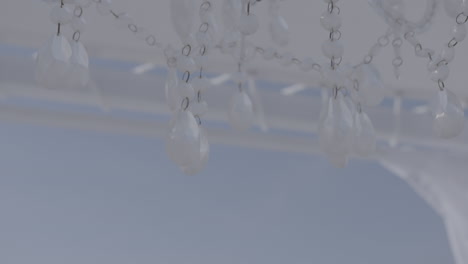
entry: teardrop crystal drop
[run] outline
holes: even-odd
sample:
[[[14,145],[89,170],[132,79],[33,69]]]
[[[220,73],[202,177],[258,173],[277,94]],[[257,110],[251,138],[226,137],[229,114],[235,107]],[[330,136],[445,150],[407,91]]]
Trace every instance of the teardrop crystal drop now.
[[[464,116],[464,112],[460,100],[449,90],[446,89],[442,91],[439,91],[436,99],[432,106],[434,119],[433,126],[433,130],[436,136],[443,138],[452,138],[458,136],[463,130],[465,121]]]
[[[171,122],[172,126],[167,139],[167,151],[170,158],[181,168],[194,163],[192,162],[200,158],[200,131],[199,126],[193,114],[189,111],[180,111],[175,115],[175,119]]]

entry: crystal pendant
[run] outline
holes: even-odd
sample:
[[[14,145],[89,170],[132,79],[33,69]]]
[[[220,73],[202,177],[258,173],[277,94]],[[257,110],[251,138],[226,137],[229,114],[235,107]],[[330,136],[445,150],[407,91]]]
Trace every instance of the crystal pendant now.
[[[354,74],[354,78],[357,82],[354,84],[356,89],[354,94],[356,95],[355,101],[360,103],[366,106],[375,106],[380,104],[384,98],[385,94],[385,88],[381,78],[378,70],[371,64],[364,64],[359,67]]]
[[[279,15],[274,15],[272,19],[270,26],[270,32],[273,42],[279,46],[287,46],[289,42],[289,36],[290,34],[288,25],[286,21],[283,17]]]
[[[436,136],[443,138],[452,138],[457,136],[463,131],[465,119],[464,118],[464,112],[460,101],[450,90],[444,89],[446,90],[439,91],[437,97],[434,101],[432,106],[434,119],[433,126],[433,130]]]
[[[353,148],[355,153],[361,156],[366,157],[370,156],[375,152],[376,146],[376,136],[374,128],[372,123],[370,119],[367,114],[361,111],[356,111],[354,118],[354,131]]]
[[[88,83],[90,79],[89,74],[89,61],[88,54],[85,48],[81,42],[76,42],[76,41],[72,43],[72,55],[70,61],[68,76],[68,83],[71,88],[81,87],[85,87]]]
[[[241,130],[245,130],[249,128],[253,124],[254,118],[253,104],[248,94],[243,91],[240,91],[234,95],[231,101],[230,106],[230,110],[228,115],[230,124],[235,128]]]
[[[182,98],[178,89],[178,78],[176,69],[170,68],[168,72],[168,73],[165,85],[165,89],[166,101],[170,110],[175,111],[180,107],[180,103],[181,99]]]
[[[327,106],[327,111],[323,115],[321,123],[319,125],[319,140],[320,146],[324,152],[326,152],[331,159],[346,157],[349,153],[351,149],[353,137],[353,116],[343,97],[339,92],[334,96],[330,97]]]
[[[197,10],[196,5],[195,6],[196,1],[190,0],[170,0],[170,9],[172,22],[175,30],[178,35],[184,44],[189,43],[190,35],[192,31],[194,23],[195,13],[194,11]]]
[[[179,111],[171,122],[171,128],[167,140],[167,152],[172,161],[182,168],[189,166],[200,160],[200,131],[198,123],[193,114],[189,111]]]
[[[57,89],[62,88],[66,83],[66,75],[71,56],[72,56],[72,49],[67,39],[62,35],[54,35],[47,43],[44,47],[39,50],[36,59],[36,80],[38,84],[46,88]]]
[[[192,163],[190,164],[186,164],[186,165],[182,167],[182,170],[185,174],[190,175],[194,175],[202,171],[205,167],[208,161],[209,157],[210,147],[208,139],[207,134],[204,128],[200,127],[199,136],[200,145],[199,154],[198,158],[194,159],[192,159]]]

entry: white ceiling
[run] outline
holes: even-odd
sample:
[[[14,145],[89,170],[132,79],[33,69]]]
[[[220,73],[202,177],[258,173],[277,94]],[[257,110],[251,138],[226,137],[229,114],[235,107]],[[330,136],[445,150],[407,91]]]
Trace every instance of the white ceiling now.
[[[102,17],[92,8],[84,14],[89,23],[88,28],[82,38],[92,56],[111,59],[143,63],[148,62],[164,65],[162,50],[147,47],[143,41],[136,38],[127,30],[116,28],[112,16]],[[0,12],[0,42],[34,48],[39,48],[56,29],[49,21],[49,7],[40,0],[3,0]],[[320,48],[322,41],[327,38],[327,34],[320,26],[319,17],[326,8],[324,1],[299,0],[283,1],[281,12],[288,22],[291,30],[291,39],[289,47],[281,50],[291,52],[299,58],[311,57],[318,61],[324,61]],[[368,4],[367,0],[339,1],[344,22],[342,39],[345,45],[345,61],[354,64],[359,62],[379,36],[385,32],[386,25]],[[436,89],[436,85],[429,80],[425,68],[426,60],[415,57],[410,45],[404,45],[403,52],[405,59],[401,81],[396,81],[393,75],[391,63],[393,56],[392,48],[388,47],[376,60],[389,89],[401,89],[407,97],[427,99]],[[178,40],[170,25],[169,6],[170,0],[114,0],[114,11],[121,12],[125,11],[133,17],[137,25],[146,28],[155,34],[161,42],[178,44]],[[257,72],[259,78],[283,81],[289,83],[302,82],[314,85],[317,76],[312,73],[303,73],[294,66],[285,68],[271,62],[267,63],[258,56],[249,67]],[[457,58],[451,66],[451,76],[447,86],[468,102],[468,89],[464,86],[468,81],[468,77],[465,73],[468,60],[467,44],[463,43],[457,46]],[[454,22],[443,13],[439,12],[436,22],[429,34],[420,37],[422,45],[439,50],[449,39],[449,34]],[[220,55],[212,56],[212,71],[235,71],[232,57]],[[425,0],[407,0],[407,15],[415,20],[423,13]],[[266,47],[270,46],[267,24],[263,22],[259,33],[250,39],[256,45]],[[260,16],[260,21],[266,21],[267,5],[266,1],[258,4],[253,11]],[[222,0],[212,0],[219,6]]]

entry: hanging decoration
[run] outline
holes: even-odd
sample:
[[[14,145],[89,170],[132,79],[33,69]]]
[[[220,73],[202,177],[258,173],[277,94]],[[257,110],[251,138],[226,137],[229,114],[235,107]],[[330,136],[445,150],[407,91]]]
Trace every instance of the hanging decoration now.
[[[320,74],[320,85],[326,93],[320,114],[318,131],[320,147],[335,166],[345,167],[350,156],[371,156],[375,151],[377,143],[376,133],[370,117],[366,113],[367,108],[379,105],[385,97],[385,87],[379,71],[372,62],[384,48],[391,47],[393,54],[392,67],[395,78],[400,79],[404,62],[401,51],[403,46],[408,44],[413,48],[416,57],[426,59],[429,77],[435,84],[434,99],[431,105],[433,116],[433,130],[435,135],[442,138],[454,138],[462,132],[465,120],[463,107],[458,97],[446,85],[450,72],[450,63],[454,60],[456,47],[467,36],[468,5],[465,1],[443,0],[443,6],[436,0],[428,0],[422,17],[417,22],[406,18],[404,0],[368,0],[370,4],[388,26],[357,65],[344,62],[344,46],[341,41],[343,24],[339,0],[323,0],[325,10],[318,20],[328,36],[320,48],[328,62],[322,65],[309,57],[301,59],[288,52],[279,52],[276,47],[283,49],[292,41],[287,20],[281,12],[282,0],[170,0],[170,13],[173,27],[180,40],[178,45],[165,45],[147,29],[137,25],[128,13],[114,11],[111,0],[42,0],[51,6],[50,18],[55,28],[53,35],[38,52],[36,58],[36,78],[39,85],[50,89],[62,89],[86,86],[89,81],[89,66],[88,55],[82,40],[86,23],[83,16],[86,9],[94,5],[100,15],[111,17],[119,28],[129,31],[148,46],[163,50],[167,63],[168,72],[165,87],[166,100],[172,115],[167,138],[167,151],[170,158],[187,174],[198,174],[208,163],[210,148],[207,134],[202,121],[209,108],[205,96],[213,85],[206,72],[211,71],[208,58],[212,54],[218,52],[231,56],[237,66],[227,79],[235,83],[235,89],[226,110],[229,122],[235,129],[246,130],[257,124],[266,132],[261,103],[256,92],[255,80],[246,70],[246,65],[257,56],[266,61],[275,61],[285,67],[292,65],[305,72],[314,71]],[[454,22],[451,35],[443,49],[438,53],[425,47],[417,38],[430,29],[439,5]],[[251,42],[251,36],[257,33],[261,23],[253,11],[264,6],[268,9],[268,20],[266,24],[272,43],[272,47],[260,47]],[[221,21],[217,21],[215,12],[219,9]],[[64,28],[71,29],[70,35]]]

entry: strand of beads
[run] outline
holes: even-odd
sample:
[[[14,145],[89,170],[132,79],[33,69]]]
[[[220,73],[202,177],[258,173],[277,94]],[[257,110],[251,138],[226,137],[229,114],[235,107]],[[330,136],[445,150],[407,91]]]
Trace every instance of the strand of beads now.
[[[174,116],[170,124],[170,129],[167,140],[167,151],[169,156],[181,169],[185,174],[193,174],[201,170],[206,162],[208,155],[208,143],[205,135],[200,126],[201,122],[200,116],[195,116],[191,105],[197,102],[196,94],[191,82],[192,73],[197,70],[197,66],[191,55],[194,53],[192,45],[193,41],[192,30],[192,26],[194,22],[193,10],[195,10],[194,1],[179,0],[171,1],[171,16],[175,30],[184,44],[180,55],[174,55],[170,48],[166,49],[166,55],[168,58],[168,64],[170,67],[174,65],[180,72],[183,72],[182,80],[176,85],[167,88],[174,90],[172,94],[179,99],[180,107],[176,109]]]
[[[143,40],[146,45],[150,47],[156,47],[160,49],[164,49],[164,45],[158,41],[155,35],[151,33],[145,28],[137,25],[129,14],[125,12],[119,12],[115,11],[112,7],[112,0],[91,0],[96,4],[97,12],[103,16],[107,16],[111,15],[114,19],[116,23],[116,27],[130,31],[136,38]],[[77,1],[91,1],[89,0],[74,0]]]
[[[53,1],[45,1],[51,3],[52,3],[52,9],[50,14],[51,22],[57,25],[56,34],[50,38],[48,42],[38,51],[36,59],[36,80],[38,84],[46,88],[56,89],[60,89],[66,84],[67,70],[72,54],[72,49],[69,42],[63,33],[63,26],[70,23],[72,19],[72,14],[68,6],[65,6],[65,0],[55,0]]]
[[[85,47],[80,40],[82,33],[85,29],[86,22],[83,17],[83,14],[85,5],[81,5],[80,3],[77,3],[74,10],[71,25],[73,32],[71,48],[72,48],[72,55],[70,61],[68,76],[68,83],[71,88],[86,87],[90,79],[89,74],[89,61],[88,54]]]
[[[201,119],[208,109],[207,103],[203,99],[203,93],[210,87],[210,83],[203,75],[203,70],[207,67],[206,58],[210,48],[215,41],[215,36],[213,30],[211,29],[214,25],[213,16],[212,12],[213,8],[210,1],[203,1],[200,7],[200,19],[202,23],[196,35],[196,39],[200,48],[195,61],[199,69],[199,76],[193,80],[193,84],[196,96],[190,105],[190,110],[194,115],[198,122],[200,130],[200,145],[199,158],[190,166],[183,167],[183,169],[186,174],[195,174],[200,172],[206,165],[208,161],[210,148],[207,133],[201,125]]]
[[[339,16],[340,10],[336,5],[338,1],[334,0],[327,0],[328,8],[321,18],[322,25],[329,33],[329,39],[323,43],[322,49],[325,56],[330,59],[330,67],[323,72],[322,86],[332,91],[329,97],[324,103],[320,114],[319,125],[319,134],[320,146],[334,165],[338,167],[344,167],[347,163],[349,154],[354,153],[363,156],[369,156],[375,151],[376,143],[376,135],[371,120],[362,109],[363,103],[369,103],[362,98],[362,91],[367,89],[376,83],[369,71],[372,69],[369,63],[352,67],[340,66],[342,60],[343,52],[342,46],[338,42],[342,36],[340,30],[342,23]],[[351,98],[344,93],[346,90],[357,91],[361,92]]]
[[[259,26],[257,17],[251,11],[251,2],[256,2],[256,0],[242,0],[241,11],[240,17],[237,29],[241,34],[240,43],[238,50],[237,62],[238,66],[237,72],[234,76],[233,81],[237,83],[238,89],[231,99],[229,107],[228,120],[233,127],[239,130],[245,130],[251,127],[254,122],[254,106],[250,95],[245,91],[244,87],[248,79],[247,75],[244,71],[244,67],[247,60],[246,49],[246,37],[257,32]]]
[[[328,157],[332,164],[338,167],[342,167],[346,166],[352,146],[353,128],[353,114],[349,107],[341,90],[344,89],[345,83],[344,75],[340,72],[338,68],[341,63],[343,54],[343,47],[340,41],[341,35],[340,29],[342,24],[340,16],[340,10],[337,4],[338,0],[325,0],[328,5],[328,7],[321,17],[321,23],[323,28],[329,32],[329,37],[322,45],[322,52],[330,61],[329,67],[324,69],[323,78],[321,83],[324,88],[331,89],[332,92],[327,101],[323,106],[320,116],[319,133],[320,146]]]
[[[434,118],[433,129],[435,135],[442,138],[452,138],[458,136],[463,130],[465,121],[463,108],[461,103],[454,93],[447,89],[445,83],[449,76],[450,72],[449,65],[455,58],[455,47],[466,38],[467,32],[465,24],[468,22],[468,16],[465,14],[468,10],[458,14],[455,18],[456,23],[452,31],[452,37],[442,50],[439,55],[435,56],[435,52],[429,49],[423,47],[421,43],[416,38],[414,32],[410,31],[405,33],[405,39],[414,47],[416,56],[429,58],[429,62],[427,67],[431,80],[437,83],[438,89],[438,93],[432,104],[432,110]],[[459,9],[464,9],[461,5]]]

